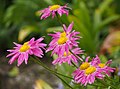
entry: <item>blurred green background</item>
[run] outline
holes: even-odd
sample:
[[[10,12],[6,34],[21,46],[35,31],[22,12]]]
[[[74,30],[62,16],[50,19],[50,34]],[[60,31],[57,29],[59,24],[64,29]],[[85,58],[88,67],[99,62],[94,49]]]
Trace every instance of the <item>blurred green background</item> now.
[[[60,19],[68,26],[73,20],[74,22],[74,28],[75,30],[80,32],[80,36],[82,36],[81,40],[79,40],[80,44],[79,46],[84,50],[85,50],[86,55],[94,56],[98,53],[102,59],[103,62],[105,62],[109,59],[113,59],[113,66],[117,67],[120,63],[120,9],[119,11],[120,5],[120,0],[0,0],[0,89],[26,89],[26,87],[29,87],[22,84],[21,85],[21,81],[17,82],[17,84],[12,81],[14,81],[22,80],[18,78],[22,76],[24,76],[22,78],[26,76],[28,72],[26,74],[26,70],[31,69],[32,74],[27,78],[30,83],[29,79],[32,75],[33,80],[31,85],[29,85],[30,89],[34,89],[33,88],[34,83],[38,86],[40,85],[34,81],[36,81],[41,83],[41,80],[38,81],[37,79],[41,73],[41,70],[34,69],[33,70],[34,66],[38,66],[31,62],[27,65],[21,65],[23,66],[19,68],[15,67],[16,63],[13,65],[8,65],[7,63],[9,59],[4,58],[8,54],[6,50],[12,48],[13,46],[13,42],[23,43],[33,37],[38,38],[42,36],[46,36],[45,37],[44,43],[49,43],[51,39],[47,34],[52,32],[55,31],[62,31],[62,29],[56,18],[51,20],[51,16],[45,20],[40,20],[40,15],[39,10],[41,10],[49,6],[50,5],[57,4],[64,5],[68,2],[68,6],[72,8],[68,16],[64,15]],[[71,75],[70,73],[72,72],[71,67],[65,64],[65,65],[61,66],[57,66],[57,70],[64,73],[66,72],[66,75]],[[47,53],[43,59],[45,59],[44,63],[51,67],[52,67],[51,62],[54,58],[51,58],[49,53]],[[49,84],[54,88],[52,89],[56,89],[55,86],[58,88],[60,83],[55,83],[53,84]],[[49,83],[50,79],[47,79],[47,81],[44,77],[43,80],[45,80]],[[58,80],[57,78],[53,76],[53,79]],[[48,76],[45,71],[45,77]],[[26,84],[30,84],[27,81],[26,79],[26,83]],[[45,82],[42,81],[42,84],[45,84]],[[37,73],[38,77],[36,79],[36,75]],[[8,86],[9,83],[11,87]],[[14,87],[19,86],[18,88]],[[37,88],[40,89],[44,89],[42,88]],[[58,89],[63,89],[64,88],[60,88]],[[77,87],[74,89],[78,89]],[[70,82],[69,79],[68,82]]]

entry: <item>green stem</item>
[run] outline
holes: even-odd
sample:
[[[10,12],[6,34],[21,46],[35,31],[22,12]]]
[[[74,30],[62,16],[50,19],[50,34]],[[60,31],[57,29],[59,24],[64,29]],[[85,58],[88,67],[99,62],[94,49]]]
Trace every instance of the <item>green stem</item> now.
[[[43,65],[45,64],[41,62],[40,59],[36,58],[38,57],[32,57],[34,58],[34,62],[38,63],[40,65],[50,72],[56,76],[60,79],[61,79],[62,82],[66,84],[66,85],[72,89],[73,89],[70,85],[59,76],[57,75],[60,75],[67,78],[73,79],[73,78],[63,75],[54,71],[50,69],[45,65]]]
[[[33,57],[33,58],[38,60],[33,60],[36,62],[46,69],[51,72],[53,72],[64,77],[71,79],[73,79],[73,78],[62,74],[54,71],[54,70],[49,69],[45,64],[41,62],[39,58],[35,57]]]
[[[60,19],[58,14],[56,12],[56,17],[61,26],[63,27],[64,31],[66,30],[64,29],[62,20]]]
[[[73,63],[75,62],[71,61],[72,65],[77,68],[79,67]]]
[[[82,60],[75,54],[70,50],[69,50],[74,56],[82,61],[84,60]]]

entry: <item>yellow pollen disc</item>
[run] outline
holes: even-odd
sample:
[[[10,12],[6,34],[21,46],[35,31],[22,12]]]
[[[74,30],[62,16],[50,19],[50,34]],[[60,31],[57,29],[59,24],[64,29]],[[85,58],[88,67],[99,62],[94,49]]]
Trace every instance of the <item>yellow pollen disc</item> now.
[[[67,40],[69,40],[65,37],[60,37],[57,42],[58,42],[59,45],[66,43]]]
[[[25,42],[21,47],[19,50],[21,52],[26,52],[30,47],[28,44],[28,42]]]
[[[66,33],[64,32],[63,31],[60,35],[60,37],[66,37]]]
[[[101,68],[104,68],[105,66],[105,64],[101,63],[97,65]]]
[[[90,65],[88,62],[83,62],[85,63],[81,64],[80,69],[83,70],[87,69]]]
[[[92,66],[89,67],[85,70],[85,74],[89,75],[90,74],[94,73],[96,70],[96,68]]]
[[[56,10],[60,8],[60,5],[54,5],[50,7],[51,12],[52,10]]]
[[[68,56],[71,55],[71,52],[68,52],[68,55],[65,51],[64,53],[64,56]]]

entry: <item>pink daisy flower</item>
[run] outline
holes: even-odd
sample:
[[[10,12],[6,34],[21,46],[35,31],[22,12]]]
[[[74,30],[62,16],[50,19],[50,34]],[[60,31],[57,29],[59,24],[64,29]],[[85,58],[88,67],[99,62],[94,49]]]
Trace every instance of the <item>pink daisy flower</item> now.
[[[56,60],[53,61],[52,64],[54,64],[55,65],[59,63],[59,64],[65,63],[66,62],[71,65],[71,61],[77,63],[79,57],[79,59],[82,60],[78,55],[78,54],[83,54],[83,50],[80,49],[80,48],[76,48],[71,50],[72,51],[72,53],[71,52],[68,52],[68,54],[65,51],[64,54],[57,58]],[[74,55],[72,53],[74,53]],[[76,56],[75,56],[76,55]],[[76,57],[77,56],[77,57]]]
[[[64,30],[64,32],[60,33],[62,32],[57,32],[54,34],[48,34],[53,37],[51,38],[53,39],[50,43],[48,49],[47,48],[46,52],[53,50],[52,53],[52,55],[55,53],[59,56],[64,54],[65,51],[68,55],[69,49],[71,49],[74,45],[74,47],[78,47],[78,43],[79,42],[75,41],[81,38],[78,36],[76,36],[80,33],[78,32],[72,31],[73,23],[73,21],[68,27],[68,28],[64,25],[63,24]]]
[[[89,57],[87,57],[85,62],[82,63],[78,69],[73,72],[74,80],[76,83],[80,83],[84,85],[85,86],[89,83],[90,84],[94,83],[96,77],[100,79],[103,79],[104,76],[99,69],[100,68],[98,68],[94,65],[97,63],[89,62],[88,61]]]
[[[99,69],[99,70],[103,72],[101,73],[107,74],[109,77],[112,71],[113,73],[115,70],[116,69],[108,66],[111,64],[112,60],[109,60],[109,61],[105,63],[101,63],[100,59],[96,54],[96,60],[97,60],[96,65]],[[95,61],[94,59],[93,62]]]
[[[47,45],[43,43],[40,42],[45,38],[40,37],[42,38],[38,38],[40,39],[35,40],[35,38],[33,38],[29,41],[24,43],[23,45],[15,43],[14,41],[14,43],[16,47],[13,48],[15,49],[10,50],[6,50],[10,52],[11,53],[6,56],[8,57],[12,56],[10,60],[9,59],[9,64],[11,64],[16,60],[18,60],[18,62],[17,66],[20,66],[23,62],[24,60],[26,65],[27,64],[29,55],[34,55],[38,57],[42,57],[43,55],[43,50],[42,52],[41,48],[44,49],[46,48],[43,48]]]
[[[67,5],[62,6],[58,5],[51,5],[53,6],[49,6],[49,7],[44,9],[40,11],[42,14],[41,19],[45,19],[51,15],[52,13],[52,17],[53,19],[56,15],[56,13],[58,13],[61,17],[63,13],[64,14],[68,15],[69,11],[66,9],[70,7],[67,7]]]

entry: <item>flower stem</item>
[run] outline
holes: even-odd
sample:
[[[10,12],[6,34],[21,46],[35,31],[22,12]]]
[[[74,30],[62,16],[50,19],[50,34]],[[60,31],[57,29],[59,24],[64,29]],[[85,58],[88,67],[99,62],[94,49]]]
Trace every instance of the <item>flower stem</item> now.
[[[56,16],[58,21],[63,28],[64,32],[66,30],[64,29],[62,20],[60,19],[58,14],[56,12]]]
[[[56,15],[57,19],[61,26],[63,26],[63,23],[61,19],[60,19],[58,14],[56,12]]]
[[[50,69],[49,70],[49,66],[48,68],[44,63],[41,62],[39,58],[35,57],[32,57],[37,60],[33,60],[36,62],[46,69],[51,72],[53,72],[64,77],[71,79],[73,79],[73,78],[62,74]]]
[[[82,61],[84,60],[82,60],[75,54],[70,50],[69,50],[74,56]]]
[[[41,62],[39,58],[32,56],[34,59],[33,58],[34,62],[35,62],[42,66],[43,67],[50,72],[56,76],[64,83],[71,89],[73,89],[68,83],[59,76],[60,75],[67,78],[73,79],[73,78],[66,76],[62,74],[56,72],[48,68],[45,64]]]
[[[76,67],[77,68],[79,67],[75,64],[73,63],[75,62],[71,61],[72,65]]]

